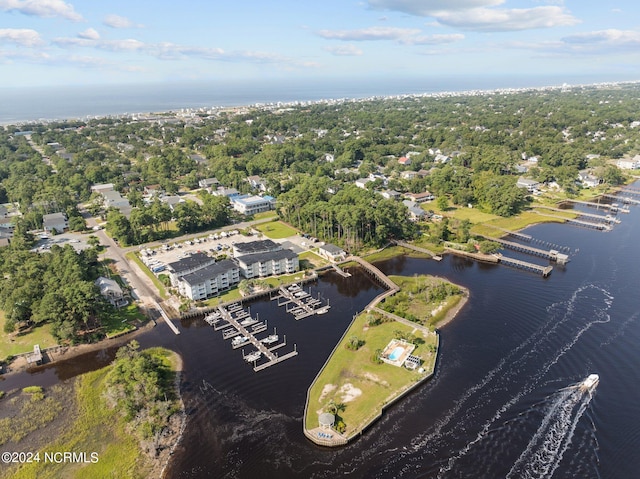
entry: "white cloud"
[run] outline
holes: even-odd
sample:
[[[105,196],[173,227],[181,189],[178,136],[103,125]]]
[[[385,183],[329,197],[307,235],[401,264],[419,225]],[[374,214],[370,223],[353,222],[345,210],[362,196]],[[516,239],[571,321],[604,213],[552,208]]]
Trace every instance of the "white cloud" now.
[[[574,50],[580,50],[584,52],[600,52],[604,50],[623,50],[630,49],[637,50],[640,46],[640,31],[610,29],[597,31],[581,33],[562,38],[562,42]]]
[[[61,0],[0,0],[0,9],[7,11],[15,11],[26,15],[46,18],[61,17],[75,22],[82,21],[83,17],[75,11],[73,6]]]
[[[26,47],[34,47],[42,44],[43,42],[37,31],[30,29],[0,29],[0,43],[10,43]]]
[[[464,35],[460,34],[447,34],[425,35],[418,29],[387,27],[381,27],[377,26],[362,29],[352,30],[322,30],[318,32],[318,35],[326,39],[346,41],[377,41],[382,40],[395,41],[401,44],[410,45],[432,45],[446,43],[450,43],[464,39]]]
[[[504,4],[506,0],[435,0],[431,1],[411,0],[369,0],[370,6],[377,9],[394,10],[418,16],[422,16],[435,18],[440,24],[467,30],[482,31],[512,31],[575,25],[580,21],[572,15],[564,7],[551,5],[518,9],[496,8]]]
[[[142,28],[143,25],[133,23],[131,20],[125,17],[114,14],[110,14],[105,17],[102,23],[112,28],[120,29],[131,28]]]
[[[339,56],[361,56],[363,53],[363,51],[353,45],[349,44],[350,45],[345,45],[331,46],[325,47],[324,50],[334,55]]]
[[[318,32],[318,35],[326,39],[333,39],[345,41],[359,41],[382,40],[398,40],[419,34],[422,31],[415,29],[388,27],[370,27],[368,28],[353,30],[322,30]]]
[[[100,38],[100,34],[94,29],[93,28],[89,28],[84,31],[79,33],[78,34],[77,36],[82,39],[97,40]]]

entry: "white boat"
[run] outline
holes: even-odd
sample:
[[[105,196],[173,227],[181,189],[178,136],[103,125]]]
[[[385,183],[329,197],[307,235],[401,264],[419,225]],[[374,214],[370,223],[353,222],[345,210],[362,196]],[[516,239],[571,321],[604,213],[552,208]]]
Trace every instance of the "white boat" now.
[[[238,336],[232,339],[232,345],[234,346],[238,346],[248,341],[249,339],[248,337],[244,336]]]
[[[245,361],[249,362],[253,362],[259,360],[262,354],[260,351],[255,351],[245,356],[244,357]]]
[[[279,337],[278,335],[274,334],[273,335],[269,335],[269,336],[265,338],[260,341],[261,342],[264,344],[271,344],[278,341]]]
[[[580,389],[586,391],[591,391],[598,384],[599,380],[599,375],[595,374],[590,374],[579,386]]]

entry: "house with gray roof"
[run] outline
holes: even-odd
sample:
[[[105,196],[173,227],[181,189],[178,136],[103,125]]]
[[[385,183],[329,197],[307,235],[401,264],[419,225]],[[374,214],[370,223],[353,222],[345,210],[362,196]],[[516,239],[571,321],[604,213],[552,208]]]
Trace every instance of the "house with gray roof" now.
[[[210,264],[191,273],[183,275],[178,282],[178,289],[181,295],[185,296],[192,300],[203,300],[215,296],[239,283],[240,279],[239,267],[233,260],[223,260],[216,263]]]
[[[62,212],[43,215],[43,228],[45,232],[49,233],[54,232],[61,233],[68,229],[68,223],[67,219],[66,214]]]
[[[299,262],[298,255],[289,250],[281,249],[276,251],[247,254],[236,258],[241,274],[247,279],[274,275],[294,273],[299,270]]]

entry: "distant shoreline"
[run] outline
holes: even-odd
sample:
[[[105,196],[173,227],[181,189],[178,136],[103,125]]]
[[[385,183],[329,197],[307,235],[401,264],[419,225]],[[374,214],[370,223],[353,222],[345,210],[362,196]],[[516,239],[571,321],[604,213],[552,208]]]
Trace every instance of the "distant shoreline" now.
[[[168,113],[212,113],[224,109],[285,107],[343,102],[381,100],[399,98],[424,98],[517,93],[531,91],[556,90],[566,88],[588,88],[607,87],[639,83],[640,80],[601,81],[565,83],[560,80],[542,79],[518,79],[487,78],[475,80],[477,84],[472,86],[460,79],[448,81],[444,79],[408,79],[403,83],[390,81],[363,87],[361,82],[324,83],[302,82],[298,84],[276,83],[265,86],[252,85],[178,84],[167,84],[58,87],[25,89],[9,88],[0,89],[0,101],[3,105],[3,111],[0,115],[0,126],[16,125],[16,126],[63,121],[84,121],[97,118],[115,118]],[[511,86],[500,85],[511,81]]]

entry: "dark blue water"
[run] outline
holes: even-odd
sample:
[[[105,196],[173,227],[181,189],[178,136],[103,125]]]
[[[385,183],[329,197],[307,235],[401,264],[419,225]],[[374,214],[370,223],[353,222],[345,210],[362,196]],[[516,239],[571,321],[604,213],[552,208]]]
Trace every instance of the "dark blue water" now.
[[[185,108],[205,108],[281,102],[312,101],[325,99],[366,98],[373,96],[383,96],[476,90],[491,90],[501,88],[524,88],[571,84],[588,84],[596,82],[626,80],[619,77],[539,77],[528,75],[521,77],[514,76],[446,78],[435,76],[419,78],[405,78],[401,77],[385,78],[317,79],[241,81],[230,83],[211,82],[169,83],[126,85],[88,85],[23,89],[19,88],[0,88],[0,125],[31,121],[57,119],[85,119],[89,117],[150,112],[176,111]]]
[[[470,289],[472,298],[455,320],[441,330],[441,349],[435,378],[397,405],[359,439],[344,448],[329,450],[312,445],[301,433],[306,390],[354,314],[381,290],[366,275],[357,273],[350,279],[331,274],[312,287],[334,306],[328,314],[297,322],[267,301],[254,303],[250,308],[298,347],[299,356],[256,374],[229,345],[199,319],[183,323],[181,336],[174,336],[164,324],[140,339],[143,345],[162,344],[180,351],[185,361],[184,395],[189,417],[185,438],[175,454],[167,477],[262,478],[331,478],[346,475],[357,478],[601,478],[624,479],[636,477],[640,467],[640,350],[640,304],[638,290],[640,283],[640,209],[632,206],[630,214],[620,216],[623,222],[607,233],[565,225],[549,224],[532,227],[526,231],[541,242],[571,247],[572,261],[564,268],[556,267],[548,278],[502,266],[484,265],[449,256],[439,262],[402,257],[378,264],[388,273],[408,275],[426,273],[443,276]],[[74,366],[92,362],[86,358],[43,371],[30,379],[43,384],[78,373]],[[600,383],[591,395],[574,387],[590,373],[600,374]],[[530,261],[542,264],[544,260],[529,257]]]

